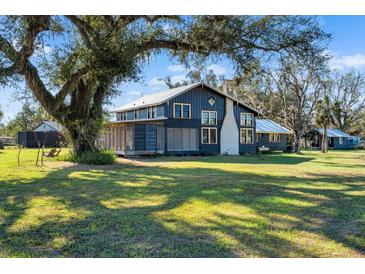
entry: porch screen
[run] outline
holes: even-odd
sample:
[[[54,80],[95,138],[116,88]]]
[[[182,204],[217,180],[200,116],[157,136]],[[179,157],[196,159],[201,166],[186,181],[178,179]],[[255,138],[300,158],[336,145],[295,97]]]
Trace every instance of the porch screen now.
[[[167,147],[168,151],[188,151],[197,150],[199,149],[198,144],[198,130],[195,128],[168,128],[167,131]]]

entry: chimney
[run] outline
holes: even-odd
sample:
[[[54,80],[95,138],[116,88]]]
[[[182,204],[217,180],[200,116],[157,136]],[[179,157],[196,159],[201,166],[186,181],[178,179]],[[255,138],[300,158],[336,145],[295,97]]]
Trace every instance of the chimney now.
[[[228,94],[228,85],[226,80],[223,80],[223,83],[222,90],[224,94]]]

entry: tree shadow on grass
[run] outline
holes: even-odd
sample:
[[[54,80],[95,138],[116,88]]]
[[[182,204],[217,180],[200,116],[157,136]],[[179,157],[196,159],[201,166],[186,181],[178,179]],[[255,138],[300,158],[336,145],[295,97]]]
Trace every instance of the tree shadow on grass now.
[[[76,166],[53,171],[46,176],[27,184],[4,182],[0,185],[0,256],[63,257],[308,257],[365,256],[365,198],[365,176],[341,176],[310,174],[307,178],[275,176],[244,172],[236,172],[207,168],[175,168],[148,166],[116,165],[108,168]]]
[[[271,152],[270,153],[250,155],[232,156],[224,156],[220,155],[214,156],[168,156],[146,157],[136,157],[132,159],[140,163],[156,162],[179,162],[200,161],[205,163],[209,163],[240,164],[250,164],[255,165],[259,164],[268,165],[279,165],[283,164],[290,165],[296,165],[314,160],[317,158],[304,155],[300,155],[291,153]]]

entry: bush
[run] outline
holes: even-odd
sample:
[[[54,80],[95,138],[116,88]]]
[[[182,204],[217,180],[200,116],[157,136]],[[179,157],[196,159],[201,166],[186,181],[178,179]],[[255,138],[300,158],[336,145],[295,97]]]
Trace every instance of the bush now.
[[[85,152],[81,154],[77,155],[71,153],[63,156],[59,156],[58,160],[65,161],[69,161],[78,163],[82,164],[95,165],[106,165],[113,164],[115,157],[114,153],[111,151],[99,151],[95,152]]]

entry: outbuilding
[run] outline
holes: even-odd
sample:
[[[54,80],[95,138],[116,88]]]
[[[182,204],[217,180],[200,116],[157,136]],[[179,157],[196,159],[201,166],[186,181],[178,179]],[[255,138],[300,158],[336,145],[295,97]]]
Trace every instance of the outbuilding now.
[[[269,119],[256,119],[256,132],[257,146],[258,150],[282,151],[289,151],[288,142],[288,138],[290,134],[292,134],[290,130],[273,121]]]
[[[359,138],[354,136],[352,136],[338,129],[334,128],[328,128],[327,131],[327,136],[328,148],[333,149],[352,149],[358,146],[359,144]],[[320,148],[322,145],[322,139],[323,129],[319,128],[314,130],[310,136],[310,142],[311,148]]]
[[[44,146],[45,147],[60,147],[62,143],[66,143],[65,136],[64,138],[63,132],[64,128],[59,123],[52,121],[44,121],[35,127],[33,131],[26,131],[18,132],[17,136],[17,140],[18,144],[24,147],[29,148],[36,148]]]

